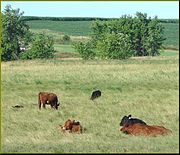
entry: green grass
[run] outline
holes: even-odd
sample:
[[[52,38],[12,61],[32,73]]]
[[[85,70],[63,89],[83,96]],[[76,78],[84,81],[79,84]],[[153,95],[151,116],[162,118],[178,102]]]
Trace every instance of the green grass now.
[[[65,52],[70,53],[68,52],[72,53],[70,52],[75,52],[75,50],[72,45],[66,45],[58,44],[54,44],[54,49],[59,52]]]
[[[56,44],[55,43],[54,48],[57,52],[55,54],[55,58],[73,58],[80,57],[79,53],[77,53],[73,47],[71,46],[73,45],[64,45],[60,44]]]
[[[29,28],[36,29],[48,29],[48,30],[60,32],[60,33],[75,36],[86,36],[90,34],[90,28],[91,22],[87,21],[56,21],[40,20],[35,20],[31,21],[28,21],[27,24],[31,27]]]
[[[165,50],[161,52],[160,51],[160,56],[178,56],[179,55],[179,51],[175,50]]]
[[[173,48],[173,47],[175,48],[179,48],[179,23],[163,23],[161,24],[165,27],[165,31],[164,35],[166,39],[164,42],[164,44],[166,47]]]
[[[1,113],[2,121],[1,125],[2,127],[2,148],[1,152],[29,152],[34,153],[39,152],[62,153],[66,152],[105,153],[146,152],[158,152],[179,153],[179,92],[179,56],[160,56],[155,57],[133,58],[121,61],[117,60],[92,61],[74,60],[69,61],[57,60],[38,60],[3,62],[1,63],[2,73]],[[143,119],[146,123],[156,125],[162,125],[172,130],[172,134],[167,136],[151,137],[138,137],[126,135],[119,131],[119,124],[120,120],[123,116],[128,114]],[[39,110],[37,103],[37,94],[41,91],[47,91],[56,93],[60,101],[60,106],[57,111],[50,108]],[[86,130],[81,134],[62,134],[57,128],[58,124],[63,124],[67,118],[78,119]],[[101,89],[102,95],[95,103],[89,100],[91,93],[95,89]],[[23,105],[23,109],[15,109],[11,107],[16,104]]]

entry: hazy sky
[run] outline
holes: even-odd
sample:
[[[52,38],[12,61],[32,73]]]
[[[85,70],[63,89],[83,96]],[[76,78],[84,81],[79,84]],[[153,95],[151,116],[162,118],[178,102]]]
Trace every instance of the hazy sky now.
[[[103,1],[74,1],[76,2],[68,1],[70,2],[64,1],[42,1],[36,2],[30,1],[12,2],[8,1],[4,2],[1,1],[1,11],[3,11],[5,6],[9,3],[12,7],[14,9],[20,8],[21,11],[24,11],[24,15],[27,16],[39,16],[60,17],[98,17],[115,18],[120,17],[125,14],[133,16],[138,11],[143,13],[147,13],[147,15],[151,17],[158,16],[159,19],[170,18],[180,19],[179,18],[179,1],[138,1],[134,2],[130,1],[107,1],[109,2]]]

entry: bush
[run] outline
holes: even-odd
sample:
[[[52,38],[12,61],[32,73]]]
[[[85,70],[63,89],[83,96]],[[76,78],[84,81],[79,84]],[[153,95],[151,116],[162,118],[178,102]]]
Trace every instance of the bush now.
[[[53,45],[54,43],[53,38],[47,35],[43,34],[37,34],[33,36],[32,40],[32,44],[30,49],[26,51],[21,53],[20,56],[21,59],[34,59],[38,58],[40,59],[49,58],[53,58],[54,56],[55,51]]]
[[[101,58],[110,59],[125,59],[130,57],[131,55],[132,57],[132,49],[130,41],[129,36],[122,33],[117,34],[113,33],[112,34],[108,33],[104,36],[104,39],[97,42],[97,48],[98,52],[97,53],[97,57]]]
[[[95,54],[93,45],[90,41],[88,42],[77,42],[73,44],[74,47],[76,51],[80,54],[82,58],[86,60],[89,59],[94,59],[95,58]]]
[[[71,38],[69,38],[71,37],[67,35],[63,35],[62,39],[61,43],[62,41],[62,44],[68,44],[69,43]]]
[[[70,41],[70,36],[66,35],[64,35],[62,39],[64,40],[62,41]]]
[[[156,16],[154,19],[148,18],[147,19],[147,14],[143,14],[139,12],[137,12],[135,17],[127,16],[125,15],[118,19],[119,20],[106,21],[102,22],[97,20],[92,23],[92,39],[93,43],[100,51],[100,53],[96,56],[103,58],[117,59],[122,58],[126,58],[126,54],[128,58],[130,55],[137,56],[152,56],[159,55],[159,51],[162,47],[163,42],[165,39],[163,35],[164,31],[164,27],[160,24]],[[124,54],[121,52],[127,52],[128,50],[132,50],[127,53]],[[128,43],[124,44],[124,39]],[[121,46],[123,47],[118,47]]]

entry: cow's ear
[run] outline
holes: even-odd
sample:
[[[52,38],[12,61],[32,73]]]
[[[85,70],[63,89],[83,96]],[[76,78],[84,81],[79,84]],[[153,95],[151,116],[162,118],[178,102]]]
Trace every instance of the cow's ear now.
[[[131,113],[129,116],[128,114],[128,118],[130,118],[131,117]]]

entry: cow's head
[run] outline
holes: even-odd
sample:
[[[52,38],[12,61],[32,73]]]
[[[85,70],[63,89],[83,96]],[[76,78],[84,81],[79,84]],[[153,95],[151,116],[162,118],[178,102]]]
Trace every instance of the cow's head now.
[[[73,125],[80,125],[80,121],[74,120],[73,121]]]
[[[131,114],[127,116],[125,116],[123,117],[120,123],[120,126],[124,126],[129,120],[131,116]]]
[[[61,104],[57,103],[59,104],[55,105],[55,109],[58,109],[58,106]]]
[[[65,130],[71,130],[73,125],[73,121],[69,119],[66,121],[65,122],[63,128]]]

